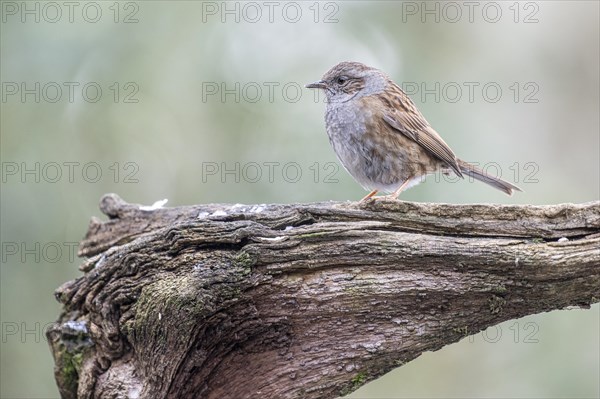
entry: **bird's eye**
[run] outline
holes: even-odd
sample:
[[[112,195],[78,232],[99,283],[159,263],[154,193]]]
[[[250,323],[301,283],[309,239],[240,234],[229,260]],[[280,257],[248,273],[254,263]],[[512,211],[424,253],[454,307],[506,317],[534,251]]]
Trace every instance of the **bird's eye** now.
[[[346,76],[342,75],[342,76],[337,77],[336,82],[337,84],[342,85],[348,81],[350,79]]]

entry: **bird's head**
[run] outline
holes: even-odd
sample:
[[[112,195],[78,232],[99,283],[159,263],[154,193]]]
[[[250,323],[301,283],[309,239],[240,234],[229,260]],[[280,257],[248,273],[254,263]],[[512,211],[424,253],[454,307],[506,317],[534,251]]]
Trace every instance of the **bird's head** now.
[[[341,62],[333,67],[327,72],[323,76],[321,80],[306,85],[307,88],[323,89],[329,103],[336,102],[346,102],[350,100],[368,95],[380,93],[386,88],[389,78],[381,71],[358,62]]]

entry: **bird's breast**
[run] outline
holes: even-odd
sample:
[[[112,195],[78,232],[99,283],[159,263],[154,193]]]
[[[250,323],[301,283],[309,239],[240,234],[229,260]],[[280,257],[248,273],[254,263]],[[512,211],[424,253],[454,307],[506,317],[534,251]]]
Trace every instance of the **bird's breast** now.
[[[329,140],[338,158],[346,170],[364,187],[369,189],[373,187],[373,175],[378,165],[373,164],[377,143],[373,141],[374,126],[377,116],[373,111],[365,107],[358,101],[342,103],[333,103],[328,105],[325,118]]]
[[[392,192],[408,179],[426,174],[426,170],[421,171],[421,161],[428,161],[428,156],[422,160],[416,158],[424,151],[413,148],[419,145],[390,128],[383,119],[383,108],[376,98],[365,97],[360,99],[344,103],[336,103],[328,104],[326,115],[326,125],[330,142],[338,158],[346,170],[365,188]]]
[[[338,144],[361,142],[370,131],[377,116],[369,107],[364,106],[363,102],[358,100],[341,103],[328,103],[325,117],[328,135],[332,145]]]

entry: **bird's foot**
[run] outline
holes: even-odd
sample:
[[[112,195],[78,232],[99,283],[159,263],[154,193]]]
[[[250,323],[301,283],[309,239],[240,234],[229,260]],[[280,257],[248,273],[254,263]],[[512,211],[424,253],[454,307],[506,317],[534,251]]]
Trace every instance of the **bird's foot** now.
[[[373,200],[375,200],[374,196],[377,194],[378,190],[374,190],[360,200],[359,203],[359,204],[363,204],[367,202],[372,199]]]

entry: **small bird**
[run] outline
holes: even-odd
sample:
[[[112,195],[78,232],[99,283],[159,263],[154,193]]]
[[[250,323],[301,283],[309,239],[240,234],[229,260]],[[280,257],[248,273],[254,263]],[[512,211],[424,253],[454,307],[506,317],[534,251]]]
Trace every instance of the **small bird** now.
[[[521,191],[517,186],[488,174],[475,166],[459,159],[434,129],[430,125],[406,93],[385,74],[381,71],[358,62],[343,62],[334,66],[318,82],[306,84],[306,88],[324,89],[327,102],[325,121],[329,140],[338,158],[344,167],[360,185],[371,192],[363,198],[362,203],[381,191],[391,193],[388,197],[396,199],[401,192],[421,182],[425,176],[440,170],[445,174],[453,173],[462,178],[466,175],[483,182],[510,195],[514,190]]]

